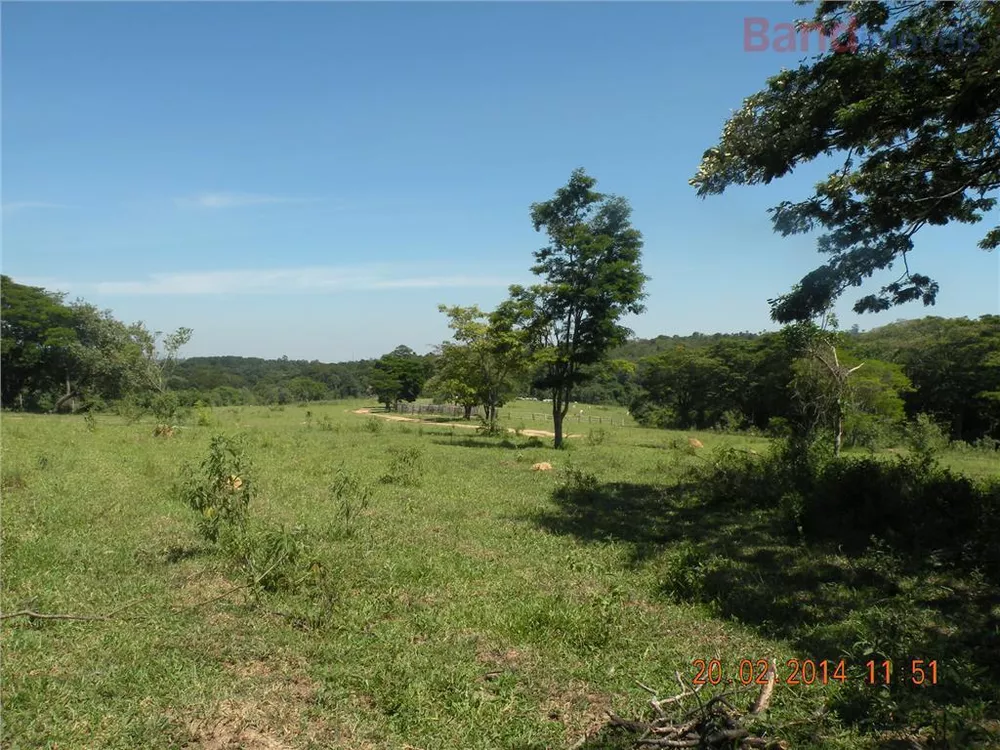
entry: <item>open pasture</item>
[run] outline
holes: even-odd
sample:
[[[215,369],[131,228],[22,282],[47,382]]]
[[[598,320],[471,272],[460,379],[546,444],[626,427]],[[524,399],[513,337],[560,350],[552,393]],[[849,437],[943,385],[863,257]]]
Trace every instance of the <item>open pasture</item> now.
[[[608,710],[629,718],[646,713],[650,696],[637,682],[674,695],[677,671],[690,681],[695,659],[719,659],[733,678],[742,659],[837,659],[835,651],[811,652],[803,629],[765,627],[769,612],[792,612],[791,593],[772,589],[775,571],[750,552],[768,553],[773,564],[797,565],[808,554],[772,536],[766,515],[732,518],[678,490],[681,473],[724,444],[743,450],[763,450],[765,439],[595,426],[561,452],[540,438],[486,439],[469,430],[388,421],[351,412],[370,403],[339,402],[322,405],[215,409],[209,424],[183,423],[172,437],[155,437],[151,421],[128,423],[118,417],[3,417],[3,611],[111,617],[91,620],[8,617],[3,621],[3,726],[11,747],[478,748],[625,748],[625,737],[606,728]],[[249,514],[290,531],[304,528],[324,584],[308,595],[248,587],[228,559],[196,532],[196,516],[174,490],[185,462],[201,462],[215,433],[244,434],[257,493]],[[814,643],[836,643],[833,626],[875,590],[851,588],[864,564],[836,557],[826,560],[840,572],[824,581],[796,582]],[[744,594],[744,613],[679,596],[705,542],[742,559],[748,581],[762,579]],[[849,702],[864,692],[854,675],[849,685],[779,685],[768,722],[785,736],[836,692]],[[793,746],[865,747],[855,729],[830,719]],[[345,475],[371,492],[362,503],[330,490]],[[696,452],[685,448],[692,434],[706,445]],[[531,472],[535,462],[551,462],[554,472]],[[937,625],[954,627],[947,613]]]

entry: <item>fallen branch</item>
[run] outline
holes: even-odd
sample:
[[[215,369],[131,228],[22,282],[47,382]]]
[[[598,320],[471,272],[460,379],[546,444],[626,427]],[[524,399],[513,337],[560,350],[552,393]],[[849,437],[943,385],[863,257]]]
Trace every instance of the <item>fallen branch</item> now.
[[[628,720],[609,712],[610,724],[639,734],[635,744],[640,747],[671,748],[702,748],[706,750],[776,748],[785,748],[785,744],[773,739],[754,735],[753,724],[768,707],[774,693],[777,672],[775,662],[771,660],[766,679],[747,711],[739,709],[734,705],[734,698],[755,689],[753,684],[728,690],[703,701],[698,694],[704,685],[693,687],[685,682],[680,673],[675,674],[682,691],[670,698],[659,699],[655,689],[637,681],[637,685],[654,696],[650,703],[657,716],[652,722]],[[685,698],[693,695],[698,705],[685,712],[678,705]],[[675,716],[669,717],[667,711],[672,706]]]
[[[13,619],[11,618],[24,617],[34,620],[79,620],[90,621],[115,619],[107,615],[56,614],[48,613],[41,613],[30,610],[22,610],[17,612],[0,614],[0,620]]]
[[[11,613],[0,614],[0,621],[20,617],[25,617],[31,620],[65,620],[88,621],[104,621],[117,619],[121,620],[137,618],[121,618],[116,615],[152,597],[148,595],[129,602],[107,613],[99,615],[48,613],[42,613],[27,609]]]
[[[253,580],[247,583],[234,586],[221,594],[189,605],[185,605],[181,607],[173,607],[172,610],[176,612],[185,611],[218,601],[232,594],[245,589],[257,586],[271,572],[280,564],[284,561],[287,556],[287,551],[267,569]]]
[[[751,707],[749,712],[751,716],[757,716],[768,708],[775,687],[777,670],[775,661],[772,658],[767,676],[767,681],[762,688],[757,698]]]
[[[113,620],[130,620],[141,619],[136,617],[117,617],[119,613],[143,601],[148,600],[152,596],[146,596],[123,605],[106,614],[98,615],[51,613],[40,613],[33,610],[26,609],[11,613],[0,613],[0,621],[20,617],[25,617],[32,620],[108,621]],[[250,582],[234,586],[221,594],[189,605],[169,608],[174,612],[181,612],[196,608],[223,599],[234,593],[257,585],[284,560],[285,554],[266,570]]]

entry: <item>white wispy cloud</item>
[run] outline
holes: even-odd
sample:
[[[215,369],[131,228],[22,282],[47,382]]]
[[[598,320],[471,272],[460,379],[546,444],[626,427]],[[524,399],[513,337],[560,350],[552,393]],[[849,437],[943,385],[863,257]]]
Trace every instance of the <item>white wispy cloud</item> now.
[[[175,204],[180,207],[186,207],[206,209],[219,209],[266,205],[271,204],[308,203],[318,202],[324,199],[315,197],[301,197],[231,192],[207,192],[190,196],[175,198]]]
[[[339,291],[370,291],[412,288],[438,288],[505,287],[512,283],[510,279],[489,276],[455,275],[413,275],[389,265],[359,267],[308,267],[281,269],[258,269],[152,274],[145,278],[121,281],[59,281],[51,279],[18,280],[20,282],[56,290],[70,290],[76,293],[115,296],[167,295],[265,294],[316,293]]]
[[[5,215],[10,215],[27,210],[36,209],[51,209],[68,208],[63,204],[38,201],[15,201],[2,204],[2,213]]]

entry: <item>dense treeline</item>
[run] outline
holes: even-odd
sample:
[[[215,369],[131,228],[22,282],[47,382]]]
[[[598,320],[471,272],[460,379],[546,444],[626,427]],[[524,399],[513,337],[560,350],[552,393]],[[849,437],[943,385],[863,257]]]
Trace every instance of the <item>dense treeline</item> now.
[[[904,418],[926,413],[948,428],[953,439],[974,440],[983,437],[1000,438],[1000,316],[988,315],[975,320],[932,317],[895,323],[862,333],[854,331],[836,337],[839,362],[847,368],[857,368],[848,379],[850,387],[842,394],[850,407],[846,418],[845,437],[849,444],[869,445],[888,439]],[[637,390],[626,391],[636,419],[651,425],[686,428],[733,427],[778,428],[803,417],[803,408],[815,403],[815,381],[820,374],[808,372],[810,362],[819,362],[791,327],[779,332],[755,336],[743,334],[715,338],[697,336],[663,345],[663,339],[632,344],[632,352],[657,351],[638,360],[634,382]]]
[[[1000,316],[988,315],[975,320],[933,317],[897,322],[865,332],[855,329],[836,335],[836,357],[851,373],[842,394],[824,396],[823,354],[812,353],[796,325],[771,333],[701,334],[634,339],[615,349],[610,359],[590,368],[594,376],[573,392],[577,402],[626,405],[640,423],[654,427],[753,429],[781,434],[832,398],[844,404],[843,435],[846,445],[872,446],[892,441],[902,423],[924,413],[946,427],[954,440],[1000,439]],[[207,405],[275,404],[373,396],[390,408],[400,401],[425,396],[473,407],[481,397],[475,388],[462,390],[460,351],[452,345],[422,356],[402,345],[378,360],[333,363],[229,356],[177,358],[189,330],[161,340],[140,323],[126,325],[81,300],[67,304],[61,295],[21,285],[3,276],[2,406],[30,410],[92,407],[123,400],[171,417],[178,408]],[[517,395],[546,396],[532,388],[530,372],[512,380],[497,401]]]
[[[317,361],[290,360],[286,358],[274,360],[233,356],[193,357],[179,362],[169,386],[178,393],[182,405],[193,405],[198,401],[219,406],[261,403],[265,404],[360,397],[365,396],[374,361],[364,361],[330,364]]]

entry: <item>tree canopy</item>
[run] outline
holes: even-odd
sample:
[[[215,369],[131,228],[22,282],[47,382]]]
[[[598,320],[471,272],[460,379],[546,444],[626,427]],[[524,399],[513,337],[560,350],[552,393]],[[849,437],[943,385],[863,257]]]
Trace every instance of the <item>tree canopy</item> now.
[[[769,78],[765,89],[748,97],[726,124],[718,144],[706,151],[692,184],[702,197],[721,193],[733,185],[767,184],[820,157],[837,157],[839,166],[817,185],[813,195],[798,201],[785,201],[771,210],[774,229],[785,236],[822,229],[818,247],[830,259],[802,279],[790,292],[770,301],[774,320],[784,323],[811,319],[826,311],[843,292],[901,261],[904,272],[876,293],[859,298],[853,308],[858,313],[880,311],[914,300],[933,305],[939,283],[909,267],[916,233],[927,225],[974,224],[995,207],[1000,171],[1000,3],[976,2],[820,2],[812,22],[830,32],[837,27],[848,30],[837,49]],[[1000,245],[1000,226],[987,230],[978,247],[989,251]]]
[[[427,363],[408,347],[400,346],[376,362],[370,375],[369,384],[377,399],[389,409],[393,408],[400,401],[414,402],[419,396],[428,377]]]
[[[611,348],[624,343],[631,332],[619,322],[626,313],[637,314],[643,311],[645,277],[640,266],[642,235],[631,224],[631,209],[626,199],[595,192],[596,180],[578,168],[551,200],[531,205],[531,216],[535,231],[546,231],[550,243],[534,253],[536,262],[531,271],[544,282],[527,288],[511,286],[511,296],[515,306],[524,311],[537,362],[536,387],[552,393],[555,447],[562,444],[562,424],[574,390],[595,376],[592,367],[606,359]]]
[[[524,331],[517,327],[521,317],[515,304],[509,300],[502,303],[492,313],[485,313],[477,306],[461,307],[440,305],[438,309],[449,317],[449,326],[454,333],[454,341],[442,344],[438,366],[440,387],[453,392],[456,401],[466,407],[480,405],[484,408],[485,418],[491,430],[496,428],[497,411],[513,394],[527,363],[527,339]]]
[[[127,325],[115,319],[109,311],[102,311],[80,300],[65,305],[64,295],[16,283],[8,275],[0,278],[0,303],[3,315],[0,336],[3,375],[2,402],[6,408],[18,403],[28,408],[57,409],[69,400],[111,400],[146,390],[164,391],[164,378],[175,361],[178,349],[190,338],[191,331],[183,328],[167,337],[165,352],[157,352],[157,334],[149,332],[141,322]]]

